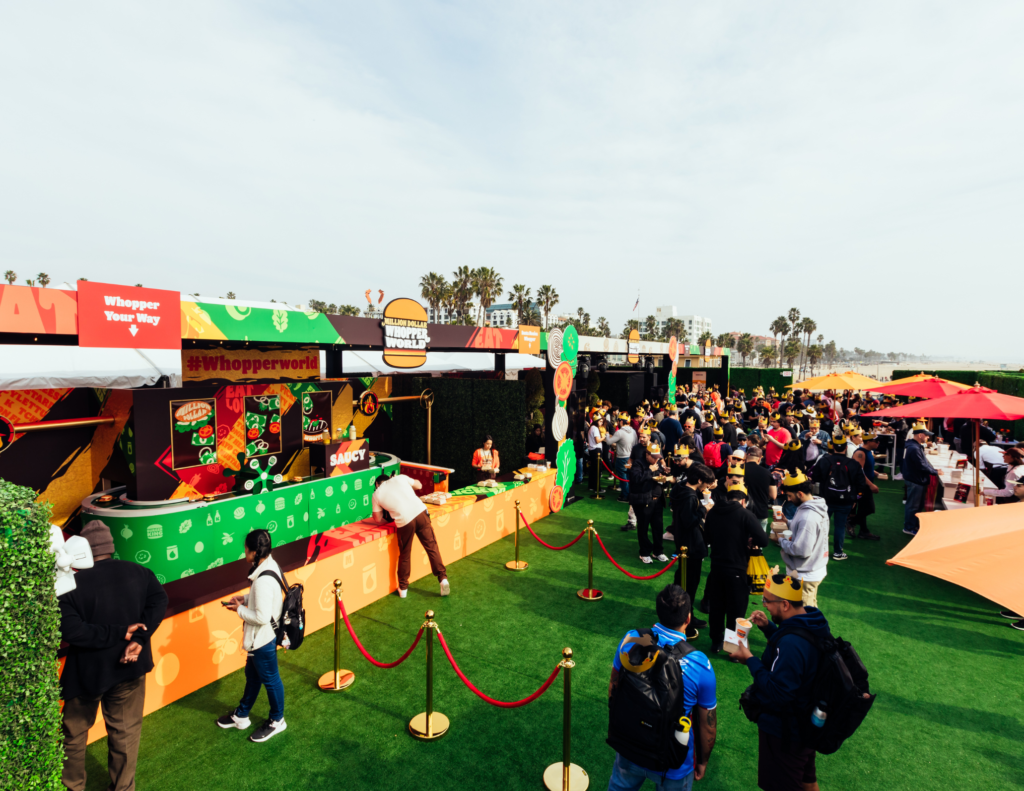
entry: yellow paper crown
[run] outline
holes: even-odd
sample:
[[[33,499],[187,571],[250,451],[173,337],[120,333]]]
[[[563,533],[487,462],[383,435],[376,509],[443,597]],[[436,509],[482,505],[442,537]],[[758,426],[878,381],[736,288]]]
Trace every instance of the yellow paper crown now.
[[[651,434],[651,430],[648,426],[644,426],[640,428],[640,433],[645,436],[650,436]]]
[[[747,490],[743,482],[738,482],[730,486],[729,486],[727,491],[731,492],[736,491],[740,491],[745,495],[747,494]]]
[[[679,457],[685,458],[690,455],[690,450],[689,446],[685,445],[680,445],[675,449],[674,454]]]
[[[869,432],[863,434],[862,438],[864,442],[868,442],[873,441],[877,439],[877,435],[873,432]]]
[[[803,471],[798,468],[791,473],[787,472],[787,473],[783,480],[783,487],[795,487],[808,482],[808,479]]]
[[[720,426],[716,426],[718,427],[715,427],[713,432],[714,436],[722,436],[724,435],[724,431],[722,427]]]
[[[798,438],[793,440],[793,441],[785,445],[785,449],[789,451],[799,451],[802,445]]]
[[[687,427],[695,427],[695,421],[691,416],[684,421],[684,426]]]
[[[762,415],[763,416],[759,416],[758,421],[759,426],[766,426],[768,422],[768,418]]]
[[[744,465],[737,463],[729,465],[727,472],[728,475],[745,476],[745,469]]]
[[[657,442],[652,442],[647,445],[647,452],[652,455],[661,455],[661,448]]]
[[[772,575],[765,581],[764,592],[769,593],[778,598],[802,604],[802,584],[801,580],[790,576],[776,575]]]
[[[929,430],[925,419],[921,417],[913,426],[913,431],[919,431],[917,430],[927,431]]]
[[[777,412],[773,412],[769,418],[773,421],[779,421],[781,418],[780,413]]]

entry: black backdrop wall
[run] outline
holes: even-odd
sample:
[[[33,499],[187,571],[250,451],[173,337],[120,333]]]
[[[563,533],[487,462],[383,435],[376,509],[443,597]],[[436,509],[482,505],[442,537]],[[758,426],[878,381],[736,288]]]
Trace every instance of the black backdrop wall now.
[[[457,470],[450,477],[451,488],[456,488],[473,483],[471,464],[473,452],[482,445],[484,435],[490,434],[499,453],[503,473],[526,464],[526,382],[488,379],[451,379],[401,376],[395,379],[394,395],[415,395],[428,388],[435,394],[432,419],[432,463]],[[395,418],[391,437],[394,449],[404,460],[426,462],[426,411],[414,404],[395,404]]]

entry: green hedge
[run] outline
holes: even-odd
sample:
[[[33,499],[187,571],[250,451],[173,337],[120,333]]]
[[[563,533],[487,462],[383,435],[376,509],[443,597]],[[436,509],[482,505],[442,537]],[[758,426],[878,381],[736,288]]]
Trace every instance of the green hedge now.
[[[55,576],[55,557],[50,551],[49,527],[50,505],[34,503],[36,493],[31,489],[0,480],[0,668],[0,699],[3,705],[0,723],[0,787],[7,789],[59,789],[63,757],[57,664],[59,641],[59,614],[54,590]]]
[[[784,392],[785,388],[797,381],[791,376],[786,378],[781,375],[783,371],[793,371],[793,369],[783,368],[755,368],[731,367],[729,371],[729,389],[738,389],[742,388],[747,396],[751,395],[755,387],[762,386],[767,391],[770,387],[774,387],[778,393]]]
[[[895,369],[892,375],[893,380],[912,376],[923,373],[968,385],[978,384],[1005,394],[1024,398],[1024,372],[997,371],[947,370],[905,370]],[[1024,440],[1024,420],[1012,421],[993,420],[989,422],[993,428],[1010,431],[1015,440]]]

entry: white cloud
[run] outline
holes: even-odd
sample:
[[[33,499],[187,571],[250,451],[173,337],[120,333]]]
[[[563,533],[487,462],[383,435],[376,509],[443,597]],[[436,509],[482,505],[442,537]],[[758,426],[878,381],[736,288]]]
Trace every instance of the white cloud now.
[[[795,304],[842,346],[1018,359],[1014,342],[987,319],[1002,312],[1020,259],[1018,221],[1024,190],[1024,56],[1018,42],[1024,7],[1010,3],[826,6],[802,3],[686,7],[679,4],[409,3],[269,5],[188,2],[162,6],[131,4],[24,4],[8,9],[0,34],[0,257],[23,276],[45,270],[57,281],[77,276],[261,299],[360,303],[365,288],[382,288],[391,296],[414,293],[421,273],[488,264],[512,282],[555,284],[568,311],[580,306],[620,327],[640,287],[643,309],[666,303],[713,318],[716,328],[766,333],[769,321]]]

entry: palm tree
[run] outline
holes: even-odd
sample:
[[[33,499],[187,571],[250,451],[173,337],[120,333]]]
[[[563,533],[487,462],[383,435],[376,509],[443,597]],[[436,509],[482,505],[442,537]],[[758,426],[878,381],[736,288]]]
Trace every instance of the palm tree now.
[[[359,316],[360,312],[359,307],[348,304],[338,306],[338,315],[345,316]]]
[[[37,276],[37,280],[40,286],[46,288],[51,281],[50,275],[41,272]]]
[[[800,328],[806,338],[804,356],[804,365],[806,365],[807,360],[806,349],[810,346],[811,336],[817,328],[816,322],[809,317],[805,316],[800,323]]]
[[[496,297],[500,295],[503,283],[503,278],[495,269],[488,267],[480,267],[476,272],[474,284],[475,293],[479,299],[480,319],[477,326],[483,326],[486,318],[486,310],[493,304]]]
[[[226,295],[226,299],[232,300],[236,300],[236,296],[233,291],[229,291]]]
[[[445,283],[441,291],[441,304],[448,318],[448,323],[455,324],[455,315],[457,304],[457,292],[453,283]]]
[[[550,285],[541,285],[537,291],[537,300],[543,312],[545,329],[547,328],[552,308],[558,304],[560,298],[554,287]]]
[[[775,339],[775,346],[778,351],[778,356],[780,368],[782,361],[782,345],[779,340],[780,335],[784,339],[789,330],[789,324],[784,316],[779,316],[770,324],[770,329]]]
[[[663,334],[663,339],[666,343],[673,335],[677,338],[677,343],[683,345],[687,345],[687,335],[685,326],[680,318],[673,318],[666,319],[666,323]]]
[[[610,327],[605,317],[602,316],[598,318],[597,329],[599,336],[607,338],[610,337],[611,332]]]
[[[524,313],[525,307],[529,305],[531,300],[531,289],[523,284],[515,284],[512,288],[508,295],[509,300],[517,307],[517,319],[519,324],[523,324]]]
[[[721,333],[713,340],[713,345],[724,348],[734,348],[736,343],[735,339],[731,333]]]
[[[742,355],[744,368],[746,367],[747,361],[747,356],[754,351],[754,341],[751,333],[743,333],[740,337],[736,344],[737,351]]]
[[[762,367],[768,367],[774,360],[776,356],[776,350],[774,346],[765,344],[760,350],[760,355]]]
[[[460,318],[465,315],[472,296],[473,290],[472,286],[475,274],[475,271],[466,266],[460,266],[453,274],[452,284],[455,309],[458,311]]]
[[[541,325],[541,317],[536,305],[530,304],[523,310],[523,319],[522,323],[528,326],[532,326],[537,327]]]
[[[440,321],[439,308],[444,288],[447,285],[444,277],[432,271],[426,275],[422,276],[420,282],[420,290],[421,298],[427,301],[434,315],[435,322]]]
[[[657,318],[653,315],[648,315],[644,321],[644,331],[648,340],[653,340],[657,329]]]
[[[795,338],[790,338],[786,343],[784,349],[784,358],[788,367],[792,368],[794,362],[800,354],[800,342]]]
[[[9,285],[13,285],[17,279],[17,274],[15,271],[8,269],[4,274],[5,279]]]
[[[707,345],[707,342],[712,340],[714,335],[709,331],[704,331],[700,336],[698,340],[698,345],[702,348]]]
[[[35,287],[35,281],[31,279],[26,279],[26,285],[30,287]]]
[[[628,339],[631,332],[633,329],[640,330],[640,324],[638,320],[634,319],[629,319],[626,324],[620,336],[621,339]]]
[[[817,344],[810,346],[807,350],[807,358],[810,368],[811,375],[814,376],[814,367],[821,361],[823,354],[823,350],[821,346]]]

